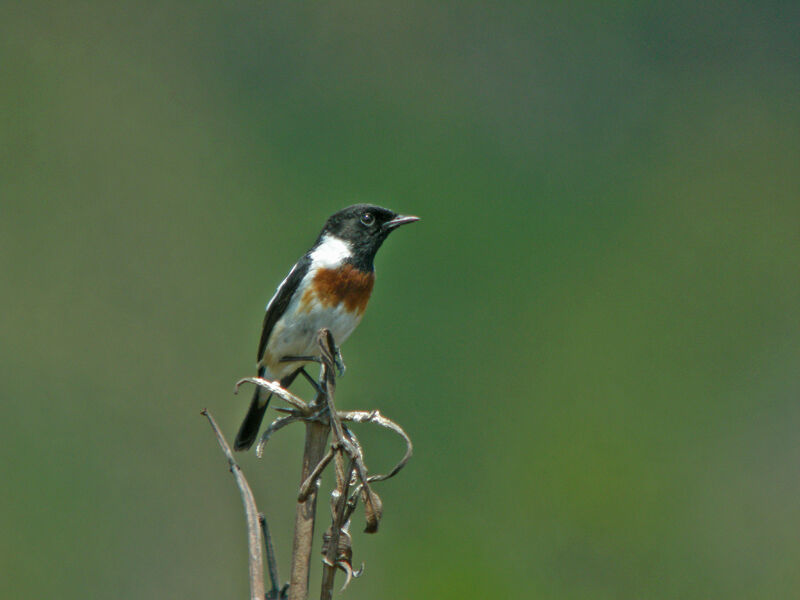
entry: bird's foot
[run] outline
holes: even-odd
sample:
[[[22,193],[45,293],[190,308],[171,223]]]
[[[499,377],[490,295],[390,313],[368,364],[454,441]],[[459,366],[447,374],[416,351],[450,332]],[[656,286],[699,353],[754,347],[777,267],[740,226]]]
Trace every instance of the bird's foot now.
[[[284,356],[280,358],[279,362],[285,363],[298,362],[311,362],[320,363],[323,361],[317,356],[313,356],[309,355],[305,356],[299,356],[292,355],[288,356]],[[346,366],[343,360],[341,351],[338,346],[335,347],[334,360],[334,366],[339,377],[343,376],[346,370]]]
[[[287,356],[284,356],[279,359],[279,362],[285,363],[298,362],[313,362],[320,363],[321,359],[317,356],[310,356],[312,355],[304,356],[300,356],[291,355]]]
[[[318,395],[323,395],[324,393],[322,389],[316,380],[315,380],[308,374],[304,368],[300,368],[300,372],[308,382],[314,389]]]

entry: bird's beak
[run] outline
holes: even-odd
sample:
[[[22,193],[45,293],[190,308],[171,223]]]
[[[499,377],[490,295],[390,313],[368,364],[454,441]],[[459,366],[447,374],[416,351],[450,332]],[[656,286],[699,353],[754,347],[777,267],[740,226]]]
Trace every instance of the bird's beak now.
[[[402,225],[412,223],[419,220],[419,217],[413,216],[398,215],[398,216],[384,224],[383,227],[385,230],[390,231]]]

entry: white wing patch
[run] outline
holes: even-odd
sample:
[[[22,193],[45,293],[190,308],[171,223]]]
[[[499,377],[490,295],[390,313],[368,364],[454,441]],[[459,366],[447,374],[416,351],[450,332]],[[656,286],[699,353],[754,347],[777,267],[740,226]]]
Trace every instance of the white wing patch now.
[[[361,314],[348,312],[344,304],[340,304],[334,307],[327,306],[314,301],[307,307],[300,311],[302,294],[295,293],[285,310],[273,327],[262,363],[266,368],[266,376],[270,379],[279,379],[297,369],[302,363],[280,363],[280,358],[286,356],[318,356],[319,352],[316,336],[318,330],[324,327],[330,329],[338,345],[342,344],[353,331],[361,319]],[[299,289],[306,289],[320,269],[334,269],[340,267],[353,253],[351,245],[340,238],[326,234],[309,256],[311,263],[305,275],[299,285]],[[280,285],[267,306],[268,311],[288,279],[297,267],[295,266]]]
[[[339,266],[348,258],[352,256],[352,249],[349,243],[339,238],[327,234],[324,235],[320,244],[314,249],[310,255],[312,263],[312,269],[321,268],[334,268]]]
[[[270,307],[275,300],[293,272],[297,269],[297,263],[296,263],[281,283],[280,283],[271,299],[269,301],[266,306],[266,311],[269,311]]]

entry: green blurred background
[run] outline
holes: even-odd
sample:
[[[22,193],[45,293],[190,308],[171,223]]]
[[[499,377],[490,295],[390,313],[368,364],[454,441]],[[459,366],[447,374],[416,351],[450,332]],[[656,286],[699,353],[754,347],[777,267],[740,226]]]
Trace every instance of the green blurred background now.
[[[366,576],[352,585],[346,598],[794,598],[800,596],[800,109],[800,3],[788,2],[469,3],[103,2],[3,2],[0,11],[0,388],[3,401],[0,597],[242,598],[247,596],[246,544],[241,500],[200,408],[208,407],[232,439],[249,397],[232,395],[233,382],[252,373],[264,304],[330,213],[352,202],[371,201],[424,218],[391,238],[377,258],[378,280],[368,316],[344,349],[349,372],[339,383],[339,406],[379,409],[404,425],[417,443],[414,459],[400,477],[380,486],[386,512],[379,536],[355,535],[355,562],[367,561]],[[286,580],[302,433],[299,427],[275,438],[264,460],[244,455],[241,461],[274,530],[282,575]],[[385,469],[403,448],[395,438],[361,429],[372,468]]]

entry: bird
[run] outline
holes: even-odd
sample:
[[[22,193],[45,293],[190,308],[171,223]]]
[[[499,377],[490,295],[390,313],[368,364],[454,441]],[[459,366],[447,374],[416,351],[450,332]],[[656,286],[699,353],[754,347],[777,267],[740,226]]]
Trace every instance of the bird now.
[[[390,233],[399,227],[419,220],[417,216],[401,215],[386,208],[370,204],[356,204],[338,211],[329,217],[312,247],[299,259],[279,286],[267,305],[257,355],[257,377],[278,382],[286,389],[300,373],[313,382],[303,367],[321,356],[317,341],[318,331],[323,328],[330,330],[337,346],[343,344],[361,321],[372,291],[375,278],[374,259],[377,252]],[[265,389],[257,387],[234,443],[234,449],[240,451],[249,449],[255,441],[271,396]]]

